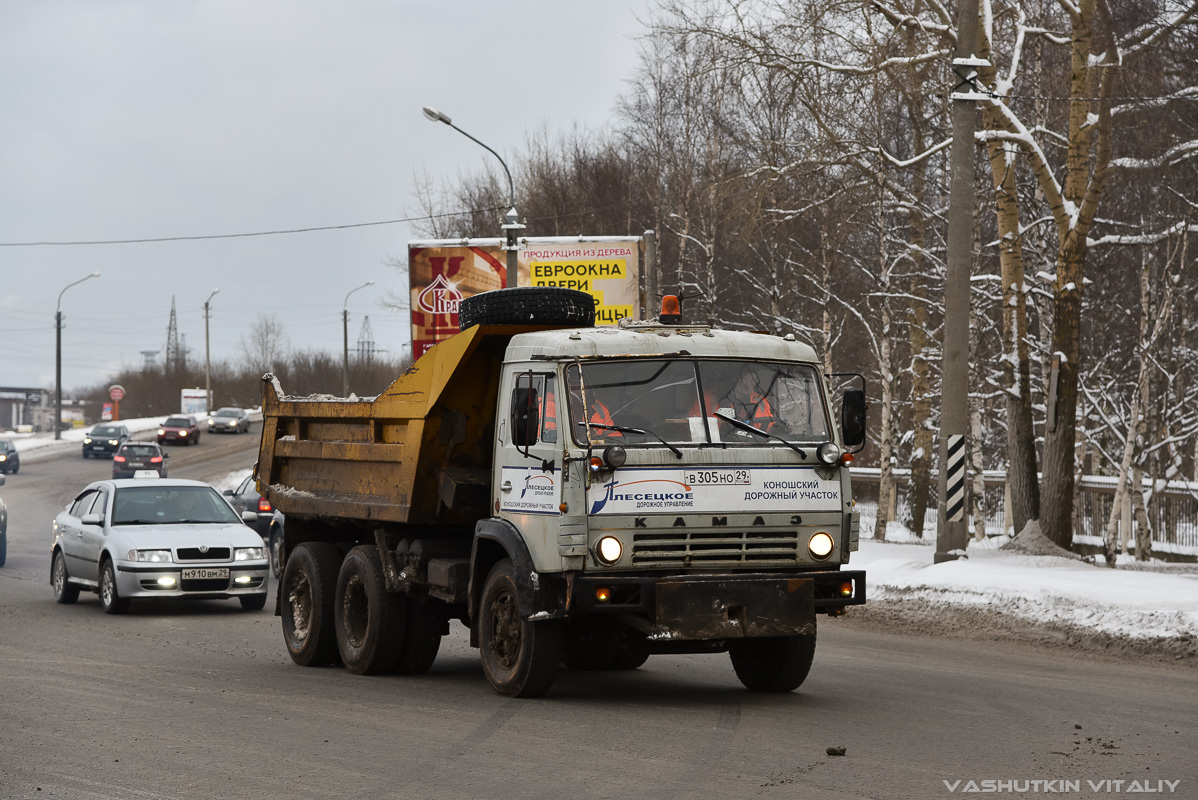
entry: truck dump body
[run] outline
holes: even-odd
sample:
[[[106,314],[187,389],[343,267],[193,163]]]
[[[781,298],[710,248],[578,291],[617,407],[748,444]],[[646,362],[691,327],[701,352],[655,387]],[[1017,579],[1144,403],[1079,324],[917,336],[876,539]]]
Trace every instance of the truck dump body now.
[[[470,523],[487,513],[495,406],[504,351],[513,334],[546,329],[542,326],[476,326],[430,349],[374,400],[357,401],[321,395],[301,398],[281,395],[278,381],[267,375],[263,408],[263,432],[255,475],[261,493],[288,517],[373,521],[422,525],[457,525]]]

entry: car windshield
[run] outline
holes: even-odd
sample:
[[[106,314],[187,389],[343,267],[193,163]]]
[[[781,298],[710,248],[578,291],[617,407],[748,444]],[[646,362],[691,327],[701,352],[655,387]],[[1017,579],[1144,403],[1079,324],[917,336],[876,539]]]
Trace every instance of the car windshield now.
[[[15,446],[11,443],[7,441],[0,441],[0,452],[10,452],[15,451]]]
[[[240,519],[219,494],[209,486],[175,486],[149,485],[117,488],[115,496],[112,518],[112,525],[162,524],[177,523],[238,523]]]
[[[102,426],[93,429],[92,434],[94,436],[116,436],[119,432],[119,428],[111,426]]]
[[[236,417],[239,413],[237,409],[222,408],[215,412],[214,416],[221,417]]]
[[[567,368],[571,430],[576,443],[585,445],[588,427],[592,441],[641,446],[663,446],[655,436],[673,444],[785,445],[717,418],[727,415],[763,432],[797,443],[822,443],[830,440],[830,427],[817,374],[813,366],[795,363],[730,360],[647,360],[585,362],[580,369],[576,364]]]
[[[164,424],[164,426],[171,427],[190,427],[191,422],[188,418],[176,417],[168,418]]]
[[[159,449],[153,445],[130,445],[122,448],[120,453],[128,457],[135,457],[139,458],[156,456],[160,454]]]

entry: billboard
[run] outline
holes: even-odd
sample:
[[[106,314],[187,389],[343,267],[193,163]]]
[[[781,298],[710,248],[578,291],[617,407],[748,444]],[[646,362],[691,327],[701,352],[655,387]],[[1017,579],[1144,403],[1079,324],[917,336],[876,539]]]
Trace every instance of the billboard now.
[[[597,325],[613,325],[623,318],[640,319],[640,288],[642,237],[522,237],[518,261],[518,286],[556,286],[584,291],[595,299]],[[506,252],[501,239],[480,239],[415,241],[409,243],[409,263],[413,356],[418,357],[434,344],[458,332],[458,306],[465,297],[503,287],[506,280]]]

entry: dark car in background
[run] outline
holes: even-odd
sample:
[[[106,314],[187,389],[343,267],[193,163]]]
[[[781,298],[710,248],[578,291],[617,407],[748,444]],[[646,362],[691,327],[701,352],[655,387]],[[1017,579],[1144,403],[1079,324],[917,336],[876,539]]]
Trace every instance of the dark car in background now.
[[[19,471],[20,463],[19,454],[15,446],[12,442],[5,440],[0,440],[0,474],[5,473],[15,474]]]
[[[199,443],[200,435],[200,429],[194,417],[178,415],[167,418],[157,432],[157,443],[162,444],[173,442],[189,445]]]
[[[150,442],[129,442],[120,447],[113,459],[113,470],[112,475],[114,479],[134,477],[138,471],[149,470],[156,471],[161,478],[168,478],[168,471],[164,460],[170,456],[164,453],[160,445]]]
[[[280,558],[284,524],[283,514],[273,507],[269,500],[263,497],[258,492],[254,480],[251,476],[244,479],[236,489],[226,490],[222,493],[237,512],[257,512],[258,518],[257,523],[247,523],[256,530],[268,545],[268,555],[274,577],[279,578],[281,573]]]
[[[244,409],[232,407],[225,407],[218,410],[207,419],[207,430],[211,433],[231,433],[238,434],[244,431],[248,433],[250,429],[250,421],[248,412]]]
[[[101,424],[92,429],[83,439],[82,452],[83,458],[96,457],[107,457],[113,455],[123,443],[131,439],[131,435],[126,425],[116,424]]]

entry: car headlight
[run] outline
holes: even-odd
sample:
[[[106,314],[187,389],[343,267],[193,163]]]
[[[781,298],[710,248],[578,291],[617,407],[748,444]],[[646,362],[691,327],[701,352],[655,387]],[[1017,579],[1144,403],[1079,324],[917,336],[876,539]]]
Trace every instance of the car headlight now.
[[[113,439],[109,439],[107,444],[115,446],[119,444],[118,440]]]
[[[157,434],[160,436],[165,435],[165,430],[161,428],[157,430]]]
[[[598,541],[596,548],[596,555],[601,562],[608,565],[613,564],[620,559],[622,552],[622,544],[618,538],[611,536],[605,536]]]
[[[821,531],[813,535],[809,540],[808,547],[811,555],[817,559],[823,559],[828,557],[832,552],[834,548],[834,541],[830,534]]]
[[[260,547],[251,547],[249,548],[236,548],[234,557],[235,561],[264,560],[264,548]]]
[[[83,440],[84,444],[90,444],[92,441],[92,439],[90,438],[86,438]]]
[[[178,435],[181,436],[186,436],[188,435],[188,431],[184,430],[180,431]]]
[[[128,552],[127,560],[157,563],[164,563],[173,561],[172,555],[170,550],[132,550]]]
[[[214,419],[210,418],[207,420],[207,424],[211,425],[214,424]]]
[[[236,426],[237,422],[236,420],[230,420],[227,424],[228,426],[233,427],[231,426]]]
[[[7,456],[3,454],[0,454],[0,461],[5,461],[7,460]]]

